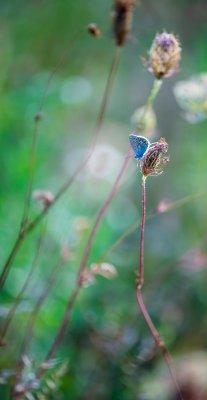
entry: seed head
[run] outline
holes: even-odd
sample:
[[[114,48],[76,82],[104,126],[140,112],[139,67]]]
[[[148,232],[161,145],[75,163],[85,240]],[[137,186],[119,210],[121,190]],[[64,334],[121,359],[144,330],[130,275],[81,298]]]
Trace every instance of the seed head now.
[[[113,15],[113,31],[116,43],[118,46],[122,46],[125,42],[127,37],[131,30],[132,24],[132,18],[133,10],[137,4],[137,0],[115,0],[113,10],[114,10]]]
[[[152,72],[157,79],[162,79],[171,76],[178,71],[180,61],[181,57],[181,48],[180,43],[178,39],[175,35],[167,33],[168,32],[164,32],[160,34],[157,34],[154,40],[151,48],[149,52],[149,56],[148,67],[149,71]]]
[[[99,28],[95,23],[92,23],[88,25],[87,29],[89,34],[95,38],[99,38],[101,36],[101,32]]]
[[[162,138],[157,142],[151,146],[145,154],[143,159],[140,164],[140,168],[141,172],[144,177],[153,176],[161,174],[163,171],[163,167],[169,163],[169,157],[163,155],[168,152],[168,145],[164,138]]]

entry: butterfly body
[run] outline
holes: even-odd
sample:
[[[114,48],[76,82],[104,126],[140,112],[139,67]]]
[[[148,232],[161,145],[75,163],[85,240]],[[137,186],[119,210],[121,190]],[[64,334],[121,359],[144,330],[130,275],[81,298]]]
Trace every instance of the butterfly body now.
[[[138,136],[134,134],[130,134],[129,136],[129,140],[131,145],[133,149],[135,154],[134,157],[139,160],[142,159],[142,158],[148,149],[150,145],[150,143],[148,139],[142,136]]]

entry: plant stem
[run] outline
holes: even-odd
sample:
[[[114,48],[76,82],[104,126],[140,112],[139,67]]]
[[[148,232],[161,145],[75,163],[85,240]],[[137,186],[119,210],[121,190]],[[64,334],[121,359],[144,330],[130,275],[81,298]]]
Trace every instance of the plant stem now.
[[[48,362],[53,357],[61,343],[63,339],[70,317],[73,306],[81,288],[83,283],[83,274],[85,270],[90,252],[98,227],[110,204],[113,199],[118,187],[118,185],[129,162],[129,157],[127,157],[124,162],[119,173],[107,198],[100,210],[97,217],[88,240],[85,247],[79,268],[77,280],[76,287],[73,292],[68,301],[66,309],[57,334],[53,343],[45,359],[43,364]],[[37,373],[38,378],[40,378],[44,372],[44,369],[40,367]],[[131,151],[128,153],[131,154]]]
[[[186,196],[171,203],[169,203],[168,207],[163,211],[160,213],[154,212],[147,217],[146,219],[147,221],[152,219],[156,217],[160,214],[164,214],[180,207],[196,199],[201,196],[207,195],[207,191],[201,191],[203,192],[196,193]],[[97,263],[99,263],[105,261],[113,252],[113,251],[117,249],[117,247],[121,245],[125,239],[126,239],[136,231],[140,226],[140,222],[136,222],[123,233],[112,245],[109,249],[105,251],[103,255],[98,259]]]
[[[19,393],[19,394],[15,392],[15,388],[21,378],[22,371],[24,367],[23,359],[22,356],[27,354],[29,349],[30,344],[33,337],[33,333],[36,320],[39,313],[42,307],[50,292],[57,280],[57,277],[61,268],[65,262],[64,260],[60,259],[54,267],[51,273],[48,281],[46,286],[41,294],[37,300],[36,304],[29,318],[27,325],[26,330],[21,348],[19,359],[17,363],[16,369],[15,380],[13,384],[12,393],[13,397],[16,398],[20,397],[25,393]]]
[[[151,92],[146,103],[138,125],[138,129],[141,129],[142,131],[143,126],[143,122],[147,113],[152,106],[158,93],[160,89],[162,84],[162,80],[160,79],[155,79],[154,82]]]
[[[88,155],[85,160],[81,163],[72,176],[60,189],[54,198],[53,202],[46,208],[42,210],[36,218],[27,225],[21,228],[19,234],[9,256],[6,261],[3,268],[2,272],[0,276],[0,289],[3,287],[8,275],[13,262],[24,240],[27,236],[40,222],[59,199],[69,188],[76,178],[84,168],[90,159],[93,153],[103,122],[105,115],[111,92],[115,75],[116,73],[120,58],[121,52],[121,47],[117,46],[114,55],[108,77],[105,90],[95,128],[94,133]]]
[[[106,113],[107,107],[111,93],[112,88],[114,79],[116,73],[120,58],[121,52],[121,47],[116,47],[111,66],[107,80],[105,89],[98,116],[95,127],[94,132],[91,143],[89,147],[89,153],[83,161],[78,167],[73,174],[65,184],[59,190],[50,206],[47,209],[47,213],[49,210],[69,188],[76,178],[84,168],[90,159],[94,151],[97,141],[103,122]],[[44,217],[44,212],[38,216],[34,222],[36,224]]]
[[[82,287],[83,283],[83,274],[87,265],[89,255],[98,227],[106,212],[118,188],[119,183],[126,169],[129,162],[129,156],[132,154],[130,149],[127,157],[126,157],[122,166],[119,172],[111,190],[100,210],[98,214],[91,232],[85,247],[82,258],[80,264],[76,283],[76,287],[70,296],[62,319],[57,333],[51,347],[48,352],[42,364],[36,372],[36,376],[39,380],[43,376],[48,362],[53,358],[55,354],[63,340],[66,329],[67,329],[73,307],[74,304]],[[15,398],[21,398],[27,391],[31,389],[29,385],[24,388],[22,392],[14,394]],[[18,373],[16,381],[17,384],[19,378],[21,374]],[[21,361],[20,359],[19,368],[22,368]],[[24,353],[25,351],[25,345],[24,347]]]
[[[30,155],[29,160],[29,170],[27,187],[23,214],[20,231],[22,230],[27,222],[30,207],[32,190],[33,181],[34,177],[35,159],[35,155],[36,151],[37,143],[38,130],[39,124],[42,118],[42,113],[51,83],[55,75],[58,71],[63,65],[65,61],[66,56],[73,46],[80,34],[78,31],[75,35],[70,45],[70,47],[62,56],[52,71],[48,78],[42,97],[40,104],[39,109],[34,118],[32,138],[32,143]]]
[[[3,325],[2,331],[0,337],[0,342],[2,343],[11,323],[16,310],[32,278],[36,268],[39,255],[43,241],[44,237],[45,229],[45,225],[43,225],[42,229],[41,227],[40,235],[38,239],[35,254],[34,253],[34,258],[25,281],[15,300],[15,301],[9,312]]]
[[[175,387],[178,394],[180,400],[182,400],[182,396],[176,374],[175,368],[169,352],[165,344],[160,335],[156,329],[149,315],[146,307],[143,301],[141,290],[142,286],[144,282],[144,234],[145,230],[146,210],[146,184],[145,186],[146,179],[144,176],[142,179],[142,215],[141,228],[139,250],[139,270],[137,282],[136,287],[136,294],[137,300],[140,310],[153,337],[156,345],[160,350],[166,363],[169,370],[172,381]]]
[[[146,213],[146,177],[143,176],[142,179],[142,214],[141,223],[140,242],[139,261],[139,272],[137,284],[140,290],[144,281],[144,233],[145,229]]]

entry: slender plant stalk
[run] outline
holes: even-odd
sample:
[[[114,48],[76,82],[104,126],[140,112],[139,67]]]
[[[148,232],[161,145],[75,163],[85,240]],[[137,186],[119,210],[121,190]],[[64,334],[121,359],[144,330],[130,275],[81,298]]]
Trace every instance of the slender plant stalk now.
[[[146,212],[146,177],[143,176],[142,179],[142,210],[141,227],[140,240],[139,259],[139,273],[138,278],[137,285],[141,290],[142,285],[144,281],[144,234],[145,230]]]
[[[107,198],[100,210],[97,217],[85,247],[79,268],[77,280],[76,287],[69,300],[62,320],[57,334],[53,343],[46,357],[45,362],[47,362],[53,357],[61,343],[64,336],[65,331],[67,327],[73,305],[76,299],[83,284],[83,274],[87,265],[88,258],[91,250],[96,233],[100,223],[104,216],[109,206],[113,199],[118,187],[120,181],[126,169],[129,162],[128,156],[124,161],[124,162],[119,173]],[[38,374],[38,378],[43,373],[39,371]]]
[[[32,137],[32,143],[31,150],[29,158],[29,169],[27,186],[26,191],[26,195],[23,214],[20,231],[24,228],[25,224],[27,224],[27,219],[28,219],[31,200],[32,188],[34,176],[35,162],[35,157],[37,144],[38,132],[39,124],[42,118],[42,114],[45,104],[50,86],[53,79],[56,74],[63,65],[65,61],[66,57],[73,47],[77,40],[81,32],[75,33],[75,35],[70,45],[70,47],[62,56],[52,71],[48,78],[42,97],[40,104],[39,109],[34,118]]]
[[[66,183],[62,186],[56,195],[52,203],[46,208],[32,221],[21,229],[18,235],[15,243],[3,268],[2,272],[0,276],[0,289],[3,287],[13,262],[22,244],[27,236],[42,220],[48,212],[66,191],[67,191],[74,181],[84,168],[90,159],[92,155],[95,148],[96,144],[103,122],[106,113],[107,107],[109,101],[114,80],[119,62],[121,53],[121,47],[117,45],[114,55],[108,77],[105,90],[95,128],[94,133],[91,144],[89,148],[89,152],[84,161],[80,164],[76,170]]]
[[[160,79],[155,79],[153,85],[151,92],[147,101],[144,107],[143,112],[142,114],[138,125],[138,129],[142,130],[143,128],[143,123],[146,115],[149,110],[152,106],[158,93],[160,89],[162,84],[162,80]]]
[[[41,379],[44,374],[47,364],[54,356],[62,342],[66,329],[67,329],[73,307],[76,300],[84,282],[83,277],[84,272],[86,267],[90,251],[92,247],[93,243],[98,227],[106,212],[109,206],[113,199],[118,188],[119,183],[126,169],[129,162],[129,156],[132,154],[130,149],[127,157],[126,157],[109,194],[98,214],[90,235],[86,244],[80,264],[78,273],[77,277],[76,286],[74,290],[70,296],[62,319],[58,330],[54,340],[42,364],[37,371],[36,374],[37,379]],[[19,399],[23,397],[27,391],[31,389],[31,388],[28,384],[21,392],[17,393],[13,393],[13,398],[18,398]],[[21,374],[17,373],[19,374],[15,380],[15,385],[19,379]],[[20,359],[18,368],[22,368],[22,363]]]
[[[30,344],[32,340],[34,331],[35,322],[45,301],[49,295],[54,285],[57,281],[58,276],[60,271],[62,267],[66,262],[61,258],[55,265],[51,273],[48,281],[46,286],[41,294],[37,300],[36,304],[29,318],[26,329],[23,341],[20,352],[19,361],[18,359],[16,370],[15,379],[12,390],[14,398],[19,396],[15,391],[16,384],[18,383],[21,378],[22,371],[24,366],[23,359],[22,357],[28,353]]]
[[[139,270],[136,288],[136,294],[137,300],[140,310],[153,337],[157,346],[160,350],[166,363],[169,370],[172,381],[175,387],[179,397],[182,400],[182,397],[174,366],[174,365],[169,352],[163,340],[154,325],[149,315],[146,307],[143,301],[141,289],[144,282],[144,238],[146,215],[146,179],[147,178],[143,177],[142,182],[142,217],[140,238],[139,253]]]
[[[3,343],[3,341],[6,335],[13,318],[17,308],[22,298],[30,283],[35,271],[38,264],[37,263],[42,245],[43,244],[45,229],[45,223],[41,228],[40,235],[38,239],[33,261],[30,268],[25,281],[15,300],[15,301],[10,310],[4,322],[0,336],[0,342]]]

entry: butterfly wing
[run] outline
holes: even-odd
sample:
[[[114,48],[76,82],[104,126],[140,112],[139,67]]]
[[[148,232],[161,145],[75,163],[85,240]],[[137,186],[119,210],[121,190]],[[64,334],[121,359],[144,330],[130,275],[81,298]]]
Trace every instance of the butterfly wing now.
[[[132,147],[134,151],[136,160],[137,159],[141,159],[144,155],[148,149],[150,145],[150,143],[148,139],[142,136],[138,136],[134,134],[130,134],[132,135],[129,135],[129,140]]]

